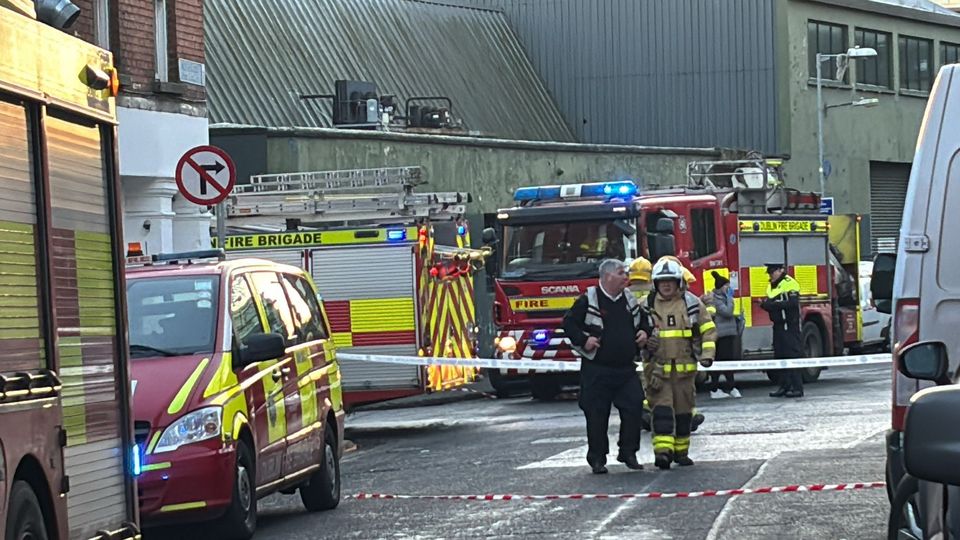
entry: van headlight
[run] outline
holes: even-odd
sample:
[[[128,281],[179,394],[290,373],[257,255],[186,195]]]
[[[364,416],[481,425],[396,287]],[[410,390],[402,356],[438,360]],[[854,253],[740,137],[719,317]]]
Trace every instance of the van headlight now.
[[[221,434],[222,406],[211,406],[194,411],[185,415],[174,422],[165,429],[153,453],[169,452],[177,449],[181,446],[206,440],[217,437]]]

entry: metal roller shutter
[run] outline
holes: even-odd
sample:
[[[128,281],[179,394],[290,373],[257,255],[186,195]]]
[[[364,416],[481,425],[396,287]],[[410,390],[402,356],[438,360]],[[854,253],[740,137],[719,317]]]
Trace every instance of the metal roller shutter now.
[[[415,265],[411,246],[348,247],[315,250],[312,255],[313,277],[324,302],[406,298],[412,299],[402,313],[394,309],[388,313],[384,313],[384,320],[392,323],[398,320],[416,320],[415,287]],[[420,367],[359,362],[341,362],[341,367],[344,390],[372,390],[390,388],[415,388],[421,385]],[[359,353],[378,354],[417,355],[416,343],[392,345],[388,344],[346,347],[341,350]],[[355,320],[353,330],[357,329]]]
[[[286,264],[300,268],[304,268],[303,259],[303,250],[299,249],[275,249],[271,250],[232,251],[227,252],[227,260],[234,260],[244,258],[258,258],[282,264]]]
[[[22,106],[0,101],[0,141],[0,252],[3,258],[0,274],[0,288],[3,292],[4,299],[0,313],[0,345],[5,353],[0,359],[0,372],[35,370],[46,366],[40,321],[36,251],[36,207],[25,110]]]
[[[870,209],[871,213],[870,226],[871,249],[874,254],[878,252],[894,252],[897,247],[907,189],[910,172],[910,164],[871,162],[870,167]]]
[[[98,127],[81,125],[55,117],[46,117],[54,248],[52,263],[60,371],[63,381],[63,405],[67,444],[64,455],[71,482],[67,503],[71,538],[90,538],[100,529],[114,528],[126,518],[126,492],[124,486],[122,423],[126,417],[121,413],[116,378],[117,362],[124,360],[117,347],[114,257],[100,135]]]

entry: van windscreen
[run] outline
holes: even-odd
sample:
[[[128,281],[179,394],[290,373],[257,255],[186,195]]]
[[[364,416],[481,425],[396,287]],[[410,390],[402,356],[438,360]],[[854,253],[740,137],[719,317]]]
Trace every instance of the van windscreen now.
[[[178,356],[213,353],[216,333],[217,307],[219,276],[203,276],[142,278],[127,281],[128,312],[131,356],[135,358],[166,356]]]

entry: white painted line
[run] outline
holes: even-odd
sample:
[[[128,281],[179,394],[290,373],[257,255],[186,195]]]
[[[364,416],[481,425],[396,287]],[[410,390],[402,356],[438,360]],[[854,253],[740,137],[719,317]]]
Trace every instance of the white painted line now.
[[[729,498],[724,504],[721,510],[714,521],[711,528],[706,536],[706,540],[716,540],[728,513],[730,512],[731,506],[734,502],[736,498]],[[760,466],[755,474],[745,483],[740,488],[745,489],[750,488],[752,483],[762,475],[770,462],[768,459]]]
[[[558,444],[581,443],[585,442],[585,437],[557,437],[555,438],[548,438],[535,440],[529,443],[533,445],[546,444]]]

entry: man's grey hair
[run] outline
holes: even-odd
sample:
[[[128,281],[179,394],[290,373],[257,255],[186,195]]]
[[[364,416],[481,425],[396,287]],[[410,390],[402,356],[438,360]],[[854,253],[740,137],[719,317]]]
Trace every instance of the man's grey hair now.
[[[613,259],[606,259],[600,263],[599,270],[599,274],[601,278],[607,275],[612,274],[616,272],[621,269],[625,268],[624,262],[619,260]]]

